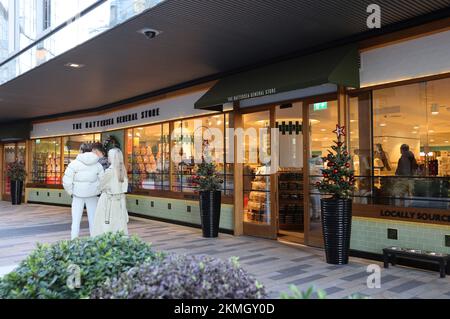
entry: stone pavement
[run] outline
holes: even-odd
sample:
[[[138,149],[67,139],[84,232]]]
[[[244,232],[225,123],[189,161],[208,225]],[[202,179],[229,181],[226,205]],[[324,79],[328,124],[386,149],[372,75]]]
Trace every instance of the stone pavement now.
[[[220,258],[239,257],[242,266],[265,285],[273,298],[278,298],[281,291],[288,291],[289,285],[293,284],[304,290],[313,285],[326,291],[329,298],[344,298],[355,293],[376,298],[450,298],[450,277],[441,280],[438,273],[402,267],[392,267],[386,270],[382,269],[381,289],[368,289],[366,283],[368,274],[366,270],[369,264],[377,264],[382,267],[381,263],[353,258],[348,266],[333,266],[325,263],[322,250],[312,248],[245,236],[239,237],[223,234],[217,239],[205,239],[201,237],[201,231],[197,229],[132,217],[129,226],[130,233],[138,235],[146,241],[151,242],[155,250],[192,254],[205,254]],[[0,275],[8,272],[32,251],[37,243],[50,243],[70,237],[70,208],[36,205],[24,205],[15,207],[5,202],[0,202]],[[82,236],[88,236],[86,216],[82,226]]]

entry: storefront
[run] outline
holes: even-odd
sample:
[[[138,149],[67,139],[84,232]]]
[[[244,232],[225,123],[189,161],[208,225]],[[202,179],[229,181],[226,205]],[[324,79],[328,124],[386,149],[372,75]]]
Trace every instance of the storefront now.
[[[12,153],[26,157],[29,171],[26,193],[28,202],[70,205],[71,198],[61,189],[61,176],[68,163],[75,157],[82,142],[104,141],[111,134],[119,140],[124,151],[131,188],[127,202],[130,213],[166,221],[196,226],[200,224],[198,201],[191,179],[199,159],[195,144],[196,136],[201,136],[203,146],[214,145],[210,153],[224,178],[221,231],[281,240],[321,247],[320,196],[313,185],[321,178],[322,157],[326,155],[335,137],[332,132],[338,123],[346,126],[346,137],[357,181],[354,196],[354,213],[351,248],[355,251],[379,254],[382,248],[394,245],[449,253],[450,242],[450,57],[450,31],[444,31],[360,50],[355,46],[336,48],[234,75],[215,82],[121,108],[101,114],[34,123],[30,141],[25,143],[4,144],[2,148],[3,168]],[[3,193],[7,181],[3,178]],[[221,144],[216,138],[220,132]]]

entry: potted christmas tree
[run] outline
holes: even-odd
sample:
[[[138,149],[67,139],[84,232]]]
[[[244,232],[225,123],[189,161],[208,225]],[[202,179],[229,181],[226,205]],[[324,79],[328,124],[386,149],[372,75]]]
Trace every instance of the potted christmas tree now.
[[[13,205],[20,205],[22,201],[23,188],[23,184],[25,180],[27,174],[24,165],[20,162],[16,161],[9,164],[7,168],[7,176],[10,180],[11,200]]]
[[[342,265],[348,263],[350,244],[352,213],[352,201],[351,197],[353,192],[355,183],[354,172],[351,168],[351,158],[343,140],[345,136],[345,127],[337,126],[334,132],[337,136],[337,140],[332,147],[333,152],[330,150],[328,156],[323,158],[325,168],[322,169],[323,179],[317,183],[317,187],[321,193],[332,196],[333,197],[321,199],[321,212],[322,226],[327,263]]]
[[[203,237],[210,238],[218,237],[219,226],[220,222],[221,202],[221,188],[223,183],[223,179],[218,174],[216,170],[216,165],[212,162],[206,162],[204,161],[198,165],[197,171],[195,176],[193,176],[192,181],[194,185],[198,186],[199,195],[200,195],[199,201],[200,207],[201,221]]]

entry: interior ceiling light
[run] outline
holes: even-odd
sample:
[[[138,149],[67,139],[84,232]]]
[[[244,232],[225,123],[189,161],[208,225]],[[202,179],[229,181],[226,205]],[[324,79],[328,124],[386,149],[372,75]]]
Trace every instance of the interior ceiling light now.
[[[439,108],[438,104],[434,103],[433,105],[432,103],[432,107],[431,111],[432,115],[438,115],[439,113]]]
[[[388,125],[386,123],[382,123],[381,122],[380,127],[385,127]]]
[[[83,64],[75,63],[67,63],[66,66],[72,68],[76,69],[80,69],[81,68],[85,66]]]

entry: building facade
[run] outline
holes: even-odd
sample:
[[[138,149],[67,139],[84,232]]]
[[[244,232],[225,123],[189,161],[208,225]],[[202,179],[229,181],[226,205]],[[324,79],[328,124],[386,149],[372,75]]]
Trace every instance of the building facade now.
[[[3,170],[1,187],[3,200],[9,199],[9,182],[4,174],[7,164],[17,159],[25,163],[28,171],[25,200],[30,203],[70,205],[71,199],[60,186],[65,167],[77,156],[80,143],[102,141],[112,135],[119,141],[124,152],[131,188],[127,198],[128,212],[141,216],[198,227],[200,223],[198,198],[191,180],[199,159],[195,147],[195,138],[199,134],[203,145],[215,145],[210,152],[224,180],[220,229],[228,233],[282,240],[321,247],[320,195],[313,186],[322,178],[323,157],[327,155],[334,138],[333,132],[337,124],[346,125],[346,139],[356,177],[356,188],[353,198],[352,251],[380,255],[383,248],[393,245],[449,253],[450,235],[450,30],[430,28],[388,39],[383,37],[326,50],[269,65],[185,89],[102,112],[33,122],[29,140],[4,143],[1,147],[1,163]],[[407,146],[416,163],[412,169],[406,168],[401,152]],[[257,150],[257,156],[250,156],[256,143],[258,150],[267,149],[266,161]],[[209,131],[221,132],[222,142],[217,144],[216,135]],[[257,136],[252,142],[247,130],[254,130]],[[234,132],[241,129],[245,137],[241,139]],[[243,153],[236,152],[238,144],[243,146]]]

